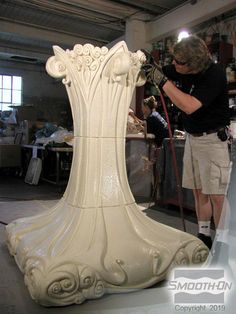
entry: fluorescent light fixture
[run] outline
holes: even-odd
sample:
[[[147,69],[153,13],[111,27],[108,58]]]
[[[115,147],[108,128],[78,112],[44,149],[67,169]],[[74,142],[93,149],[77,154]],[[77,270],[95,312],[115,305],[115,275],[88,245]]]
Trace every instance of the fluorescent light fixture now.
[[[189,35],[188,31],[184,30],[180,32],[178,36],[178,42],[182,40],[184,38],[190,37],[189,36]]]

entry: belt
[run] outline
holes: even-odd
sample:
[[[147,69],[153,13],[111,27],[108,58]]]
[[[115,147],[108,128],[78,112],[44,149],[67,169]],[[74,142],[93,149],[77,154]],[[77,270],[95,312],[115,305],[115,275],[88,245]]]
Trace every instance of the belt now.
[[[217,128],[219,129],[210,130],[204,131],[206,132],[196,133],[190,133],[190,135],[192,135],[194,137],[199,137],[210,134],[216,133],[221,129],[223,128]]]

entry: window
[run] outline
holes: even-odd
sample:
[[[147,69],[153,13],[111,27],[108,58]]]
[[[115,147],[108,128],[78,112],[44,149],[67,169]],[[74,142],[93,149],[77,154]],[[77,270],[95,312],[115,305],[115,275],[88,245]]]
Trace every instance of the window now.
[[[0,75],[0,110],[4,111],[7,110],[11,110],[13,109],[8,106],[17,105],[21,105],[22,97],[22,77],[18,76],[4,75]]]

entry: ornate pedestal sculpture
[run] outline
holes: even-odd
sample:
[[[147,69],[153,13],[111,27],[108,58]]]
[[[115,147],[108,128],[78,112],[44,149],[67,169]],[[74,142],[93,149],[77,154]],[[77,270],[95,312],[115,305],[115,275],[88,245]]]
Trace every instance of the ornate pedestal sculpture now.
[[[47,71],[53,77],[62,78],[69,96],[74,122],[74,151],[71,173],[67,188],[61,200],[50,210],[36,216],[16,220],[7,226],[8,246],[25,278],[25,282],[33,299],[40,304],[47,306],[61,306],[74,303],[81,303],[86,299],[98,298],[107,293],[125,292],[150,286],[165,278],[174,265],[202,263],[206,259],[208,251],[204,244],[193,236],[156,222],[146,216],[135,202],[127,181],[125,162],[125,146],[126,124],[129,106],[135,86],[144,83],[138,75],[144,56],[141,52],[129,53],[125,42],[120,42],[111,49],[94,47],[89,44],[75,46],[73,50],[65,51],[58,47],[54,47],[55,55],[47,61]]]

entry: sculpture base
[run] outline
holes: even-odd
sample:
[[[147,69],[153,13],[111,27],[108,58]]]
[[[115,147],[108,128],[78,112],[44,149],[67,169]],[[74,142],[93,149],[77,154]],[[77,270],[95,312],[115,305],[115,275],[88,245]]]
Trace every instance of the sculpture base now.
[[[88,299],[99,298],[108,293],[127,292],[137,289],[149,287],[166,278],[173,267],[180,265],[194,265],[202,263],[206,260],[208,253],[207,247],[198,239],[191,235],[156,222],[146,216],[136,203],[97,208],[80,208],[70,205],[66,198],[62,198],[53,208],[36,216],[16,220],[7,226],[8,247],[16,262],[25,277],[25,282],[33,299],[44,306],[62,306],[75,303],[79,304]]]
[[[64,50],[54,45],[55,56],[49,58],[45,67],[49,74],[57,79],[61,78],[67,89],[72,111],[74,126],[73,158],[70,177],[64,197],[51,210],[35,217],[20,219],[7,226],[8,246],[18,265],[25,276],[25,282],[33,299],[40,304],[47,306],[60,306],[82,302],[87,299],[98,298],[107,293],[124,292],[151,286],[166,277],[173,266],[184,264],[197,264],[205,261],[209,250],[201,241],[190,235],[153,221],[143,213],[135,202],[129,187],[125,163],[125,139],[128,110],[135,88],[144,84],[145,80],[140,70],[146,56],[140,51],[131,54],[122,40],[109,50],[105,47],[95,47],[90,44],[74,46],[73,50]]]

